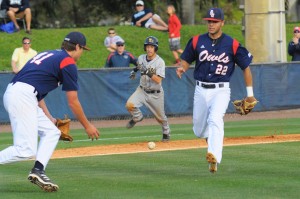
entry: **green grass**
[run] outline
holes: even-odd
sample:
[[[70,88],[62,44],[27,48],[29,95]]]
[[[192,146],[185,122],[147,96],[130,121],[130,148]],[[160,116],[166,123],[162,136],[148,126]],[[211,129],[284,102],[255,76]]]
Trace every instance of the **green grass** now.
[[[228,146],[223,148],[223,159],[217,173],[213,175],[208,172],[208,166],[205,159],[206,149],[202,148],[197,149],[118,155],[112,155],[76,158],[58,159],[51,160],[47,167],[47,175],[61,187],[57,193],[45,193],[25,179],[32,166],[33,160],[0,166],[0,188],[1,198],[9,199],[28,198],[32,199],[49,198],[87,198],[92,199],[96,198],[145,199],[159,198],[168,199],[187,198],[191,199],[195,198],[252,198],[297,198],[300,193],[299,189],[300,183],[298,175],[299,171],[300,158],[298,154],[300,142],[285,142],[287,143],[260,144],[240,146]],[[101,139],[93,142],[86,142],[86,136],[82,130],[72,130],[75,142],[67,144],[59,141],[57,149],[87,146],[142,142],[152,140],[158,142],[161,138],[161,128],[157,125],[152,126],[137,126],[130,130],[122,128],[101,128]],[[229,122],[225,122],[225,137],[289,134],[298,134],[300,129],[299,118],[289,119],[281,119]],[[192,124],[181,125],[171,125],[172,133],[172,140],[183,140],[196,139],[191,130]],[[0,151],[10,145],[12,140],[11,133],[0,133]]]
[[[59,48],[63,39],[68,32],[73,31],[80,31],[86,35],[88,46],[93,50],[90,52],[85,52],[85,53],[78,62],[78,68],[102,68],[109,53],[103,45],[104,39],[107,35],[107,31],[108,27],[92,27],[90,28],[64,29],[34,29],[33,33],[30,37],[32,40],[32,48],[40,52],[46,50],[50,50]],[[152,35],[157,37],[159,41],[159,49],[158,53],[165,61],[167,66],[171,65],[174,62],[173,57],[168,45],[168,33],[148,29],[129,26],[115,26],[117,32],[126,42],[126,50],[131,51],[136,57],[144,53],[143,48],[143,44],[146,37]],[[14,49],[21,46],[21,41],[23,37],[28,35],[21,31],[22,32],[12,34],[0,33],[0,41],[1,45],[0,52],[1,57],[0,60],[0,70],[11,71],[11,57]],[[198,34],[202,34],[206,32],[206,25],[198,25],[192,26],[184,25],[181,31],[181,42],[182,48],[184,48],[189,39],[193,36]],[[224,32],[235,38],[244,45],[244,38],[243,38],[240,25],[225,25],[223,29]],[[292,30],[295,24],[287,24],[286,29],[287,44],[291,37]]]
[[[47,174],[61,187],[57,193],[44,193],[38,188],[27,182],[26,177],[32,165],[32,161],[2,166],[0,168],[1,177],[0,186],[1,198],[9,199],[22,198],[38,199],[43,198],[87,198],[91,199],[98,198],[118,198],[122,199],[161,198],[187,198],[191,199],[196,198],[265,198],[298,198],[300,182],[298,178],[300,159],[298,153],[300,142],[286,143],[224,147],[223,161],[215,175],[208,173],[208,166],[205,160],[205,149],[182,150],[165,152],[145,153],[122,155],[99,156],[84,158],[75,158],[51,160],[48,166]]]

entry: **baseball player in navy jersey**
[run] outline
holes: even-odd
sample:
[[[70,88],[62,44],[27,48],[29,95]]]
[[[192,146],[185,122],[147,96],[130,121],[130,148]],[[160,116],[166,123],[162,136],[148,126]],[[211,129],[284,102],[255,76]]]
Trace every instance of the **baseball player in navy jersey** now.
[[[221,163],[222,156],[224,132],[224,123],[223,119],[230,100],[230,89],[229,84],[230,78],[233,73],[236,63],[243,71],[247,94],[245,100],[249,102],[256,101],[253,94],[252,81],[252,76],[249,65],[253,58],[251,54],[235,40],[221,31],[224,24],[224,16],[223,11],[219,8],[208,9],[207,16],[203,19],[207,21],[208,33],[196,36],[189,40],[181,57],[182,61],[181,66],[177,68],[177,75],[180,79],[184,72],[188,70],[190,64],[195,61],[194,77],[196,82],[194,97],[193,116],[193,129],[194,133],[197,137],[206,139],[208,146],[206,157],[209,164],[209,171],[213,173],[217,172],[217,165]]]
[[[142,121],[143,115],[140,109],[141,106],[145,105],[154,115],[159,124],[162,126],[162,141],[169,141],[170,137],[170,130],[167,118],[165,114],[164,107],[164,92],[162,86],[162,81],[165,76],[165,63],[161,57],[156,53],[158,49],[158,41],[156,37],[150,36],[145,39],[144,45],[144,49],[147,53],[140,56],[139,57],[137,62],[138,66],[131,72],[130,78],[133,79],[135,78],[135,74],[139,69],[141,73],[140,83],[135,92],[131,95],[126,104],[126,108],[133,118],[128,122],[127,127],[129,129],[133,127],[138,122]]]
[[[27,179],[45,191],[50,192],[57,191],[59,187],[46,176],[45,171],[46,167],[51,156],[57,145],[60,135],[60,131],[55,125],[56,120],[50,114],[44,101],[44,97],[50,92],[62,84],[62,90],[65,91],[69,106],[75,116],[82,124],[89,138],[94,139],[98,139],[99,135],[99,131],[89,122],[85,115],[77,96],[78,86],[77,79],[78,79],[76,62],[80,57],[84,50],[89,50],[86,46],[86,38],[81,32],[70,32],[64,39],[61,49],[43,52],[38,54],[30,60],[27,63],[19,73],[15,76],[7,87],[3,99],[5,108],[9,114],[13,135],[13,145],[5,149],[0,152],[0,164],[3,164],[35,158],[35,163]],[[38,135],[40,140],[38,143]]]

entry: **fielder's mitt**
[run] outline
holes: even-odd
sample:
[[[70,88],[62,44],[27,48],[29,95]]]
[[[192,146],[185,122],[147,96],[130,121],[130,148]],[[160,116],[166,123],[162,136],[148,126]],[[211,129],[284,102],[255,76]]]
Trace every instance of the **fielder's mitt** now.
[[[254,97],[248,97],[242,100],[236,100],[232,102],[237,112],[238,113],[242,115],[247,115],[255,106],[258,102]]]
[[[56,121],[57,119],[56,125],[61,132],[60,140],[72,142],[73,141],[73,137],[69,134],[70,128],[70,124],[71,120],[66,116],[65,115],[65,119],[61,119],[57,118]]]

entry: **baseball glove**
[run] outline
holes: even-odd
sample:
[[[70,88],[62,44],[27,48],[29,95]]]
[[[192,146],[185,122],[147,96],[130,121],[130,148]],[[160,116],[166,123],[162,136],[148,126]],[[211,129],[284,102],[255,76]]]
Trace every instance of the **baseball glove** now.
[[[71,136],[69,132],[70,130],[70,124],[71,120],[66,116],[65,115],[65,119],[61,119],[57,118],[56,125],[61,132],[60,140],[72,142],[73,141],[73,137]]]
[[[133,72],[132,70],[129,77],[132,81],[133,80],[136,78],[136,73],[133,69]]]
[[[240,100],[236,100],[232,102],[238,114],[239,113],[241,115],[247,115],[255,106],[258,102],[254,97],[247,97],[247,98]]]

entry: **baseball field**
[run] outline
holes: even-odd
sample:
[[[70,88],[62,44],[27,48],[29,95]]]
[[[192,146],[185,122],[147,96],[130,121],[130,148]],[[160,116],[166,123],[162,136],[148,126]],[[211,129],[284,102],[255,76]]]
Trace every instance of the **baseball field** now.
[[[101,138],[93,142],[87,139],[86,135],[79,125],[73,122],[71,133],[75,139],[71,144],[60,141],[54,154],[46,170],[47,175],[60,186],[59,191],[54,193],[46,193],[30,183],[27,179],[27,175],[33,164],[33,160],[0,166],[0,188],[1,198],[9,199],[26,198],[34,199],[47,198],[126,198],[130,199],[137,198],[241,198],[297,198],[300,192],[299,168],[300,162],[299,150],[300,144],[300,136],[299,109],[286,111],[261,113],[254,112],[246,116],[233,114],[225,116],[225,136],[222,162],[219,166],[217,174],[211,174],[208,170],[208,165],[205,159],[206,149],[206,143],[202,140],[196,139],[192,131],[191,117],[170,118],[172,134],[171,141],[167,143],[160,142],[161,136],[161,129],[152,118],[147,119],[130,130],[123,128],[127,121],[92,121],[100,128]],[[12,144],[12,136],[10,132],[2,132],[0,136],[0,151]],[[154,141],[157,145],[152,151],[147,148],[148,141]],[[2,130],[10,127],[3,126]]]

